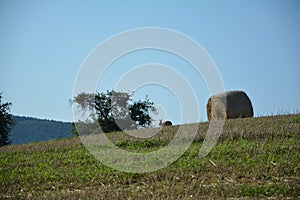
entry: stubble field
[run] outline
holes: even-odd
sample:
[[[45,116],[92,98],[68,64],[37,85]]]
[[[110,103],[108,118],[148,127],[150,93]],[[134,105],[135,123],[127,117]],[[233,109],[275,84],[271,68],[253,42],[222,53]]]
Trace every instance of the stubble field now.
[[[300,114],[296,115],[288,115],[230,120],[226,120],[223,132],[219,139],[218,143],[212,150],[209,155],[203,158],[199,158],[199,150],[204,139],[209,123],[200,123],[196,138],[184,155],[171,165],[155,172],[138,174],[122,172],[109,168],[95,159],[84,146],[79,138],[66,139],[22,145],[13,145],[0,148],[0,199],[125,199],[222,199],[226,198],[261,199],[300,199]],[[160,132],[159,136],[143,140],[132,140],[123,133],[109,133],[109,137],[120,147],[127,150],[148,152],[160,148],[168,143],[172,139],[179,126],[166,127]]]

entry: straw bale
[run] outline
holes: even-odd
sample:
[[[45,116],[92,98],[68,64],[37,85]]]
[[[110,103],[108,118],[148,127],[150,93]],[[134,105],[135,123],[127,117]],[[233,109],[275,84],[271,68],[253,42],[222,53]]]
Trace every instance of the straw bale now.
[[[249,98],[245,92],[239,90],[235,90],[217,94],[210,97],[206,106],[208,120],[215,119],[231,119],[238,118],[253,117],[253,109],[252,104]]]

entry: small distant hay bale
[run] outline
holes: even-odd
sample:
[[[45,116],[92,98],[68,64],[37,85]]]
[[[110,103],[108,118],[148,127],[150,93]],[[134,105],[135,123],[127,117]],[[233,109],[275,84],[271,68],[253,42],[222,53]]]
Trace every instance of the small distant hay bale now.
[[[242,91],[237,90],[235,91],[230,91],[222,93],[217,94],[210,97],[206,106],[208,120],[217,119],[229,119],[240,118],[253,117],[253,109],[252,104],[249,98],[246,93]]]
[[[162,119],[160,119],[159,124],[161,126],[172,126],[172,122],[170,121],[164,121],[163,123]]]
[[[163,124],[163,126],[172,126],[172,122],[170,121],[165,121]]]

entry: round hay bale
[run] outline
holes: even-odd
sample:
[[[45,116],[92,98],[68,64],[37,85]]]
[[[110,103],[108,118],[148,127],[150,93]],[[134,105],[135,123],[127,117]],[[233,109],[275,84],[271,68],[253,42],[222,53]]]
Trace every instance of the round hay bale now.
[[[164,121],[163,123],[162,119],[160,119],[159,124],[161,126],[172,126],[172,122],[170,121]]]
[[[252,104],[249,98],[246,93],[242,91],[237,90],[235,91],[230,91],[222,93],[217,94],[210,97],[206,106],[207,112],[207,116],[209,121],[213,119],[231,119],[238,118],[253,117],[253,109]]]

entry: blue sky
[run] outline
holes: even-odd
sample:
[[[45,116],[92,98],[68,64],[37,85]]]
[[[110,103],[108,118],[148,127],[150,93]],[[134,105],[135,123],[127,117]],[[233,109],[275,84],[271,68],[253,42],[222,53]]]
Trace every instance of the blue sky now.
[[[256,116],[300,111],[299,79],[300,71],[300,2],[296,0],[250,0],[233,0],[215,1],[211,0],[195,1],[60,1],[29,0],[25,1],[9,0],[0,0],[0,89],[3,93],[4,99],[13,103],[12,114],[67,121],[73,121],[72,113],[68,100],[72,98],[73,85],[78,71],[82,63],[91,51],[101,42],[111,36],[130,29],[145,27],[161,27],[175,30],[187,35],[203,46],[214,61],[222,76],[226,90],[241,89],[247,92],[252,101]],[[111,89],[119,77],[125,72],[136,65],[151,62],[163,63],[173,67],[185,76],[196,92],[199,104],[200,114],[200,120],[206,120],[205,107],[209,94],[202,79],[196,76],[183,61],[172,55],[156,51],[144,51],[119,59],[111,70],[99,85],[99,90]],[[162,105],[166,113],[165,118],[180,124],[180,110],[178,106],[178,100],[166,89],[153,85],[142,88],[136,92],[135,98],[140,98],[148,94],[151,100]]]

